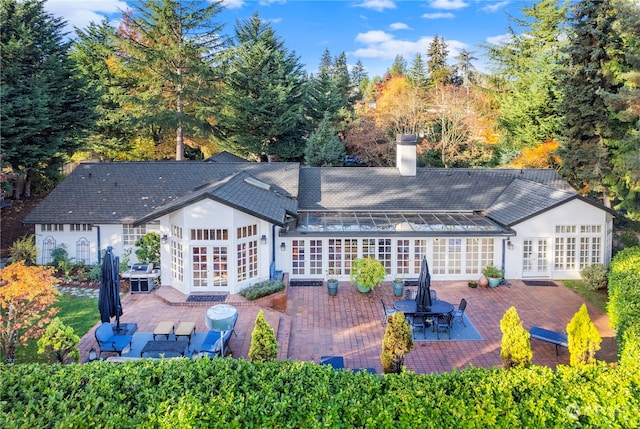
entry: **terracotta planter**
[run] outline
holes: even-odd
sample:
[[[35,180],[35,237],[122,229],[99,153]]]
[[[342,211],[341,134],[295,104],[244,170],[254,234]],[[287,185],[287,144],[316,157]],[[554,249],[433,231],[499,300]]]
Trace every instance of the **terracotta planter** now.
[[[483,288],[487,288],[489,284],[488,278],[484,276],[481,276],[477,282],[478,287]]]

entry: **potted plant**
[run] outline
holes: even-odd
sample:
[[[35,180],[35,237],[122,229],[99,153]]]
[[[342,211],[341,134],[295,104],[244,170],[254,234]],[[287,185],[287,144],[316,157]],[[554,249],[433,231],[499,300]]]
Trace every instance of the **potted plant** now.
[[[494,287],[498,286],[503,276],[503,271],[500,269],[492,265],[489,265],[482,269],[482,274],[488,278],[489,283],[489,287]]]
[[[359,291],[365,293],[370,292],[373,288],[384,280],[386,275],[386,271],[382,263],[375,259],[371,258],[356,258],[353,262],[350,274],[350,279],[352,283],[355,283]]]
[[[404,279],[402,278],[398,278],[394,279],[393,284],[394,296],[402,296],[403,294],[404,283]]]
[[[477,288],[478,284],[479,283],[475,280],[469,280],[468,283],[468,287],[473,288]]]
[[[327,280],[328,294],[331,296],[336,296],[338,291],[338,279],[333,270],[328,270],[327,273]]]

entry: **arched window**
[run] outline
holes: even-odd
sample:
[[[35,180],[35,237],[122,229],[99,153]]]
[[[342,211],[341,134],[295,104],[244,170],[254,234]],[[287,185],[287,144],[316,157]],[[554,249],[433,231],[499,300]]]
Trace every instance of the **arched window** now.
[[[52,236],[48,236],[42,241],[41,258],[41,265],[46,265],[51,263],[53,259],[52,258],[51,253],[56,247],[56,240]]]
[[[88,265],[90,264],[90,241],[82,236],[76,243],[76,261],[80,262],[81,261]]]

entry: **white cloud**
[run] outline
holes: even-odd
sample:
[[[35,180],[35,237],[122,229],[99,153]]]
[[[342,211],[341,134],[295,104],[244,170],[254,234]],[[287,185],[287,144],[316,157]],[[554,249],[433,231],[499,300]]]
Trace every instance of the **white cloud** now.
[[[410,62],[417,52],[424,53],[433,40],[433,36],[425,36],[415,41],[395,39],[391,34],[382,31],[370,31],[366,33],[361,33],[356,36],[356,42],[367,45],[348,54],[357,57],[374,59],[393,60],[397,55],[401,55]],[[467,44],[453,40],[446,41],[449,52],[449,57],[452,58],[456,56],[460,50],[467,47]]]
[[[243,7],[246,3],[242,0],[223,0],[223,2],[224,6],[228,9],[235,9]]]
[[[265,19],[264,21],[270,23],[277,24],[281,22],[282,22],[282,18],[273,18],[269,19]]]
[[[446,13],[440,12],[442,13],[426,13],[422,15],[422,18],[429,19],[449,19],[454,18],[454,14],[450,13]]]
[[[269,6],[273,4],[285,4],[286,2],[286,0],[260,0],[259,3],[260,5],[265,6]]]
[[[498,11],[500,9],[508,5],[510,2],[509,0],[505,0],[505,1],[487,5],[481,8],[481,10],[489,13],[493,13]]]
[[[86,28],[90,22],[100,23],[105,16],[116,14],[119,19],[121,16],[120,11],[126,11],[128,8],[126,2],[117,0],[86,0],[82,1],[72,0],[49,0],[44,3],[44,9],[48,12],[57,17],[61,17],[68,23],[68,27],[64,31],[72,32],[74,26],[81,29]]]
[[[396,7],[395,1],[391,0],[365,0],[356,6],[361,7],[368,9],[371,9],[380,12],[384,11],[386,9],[395,9]]]
[[[432,0],[429,5],[432,8],[450,10],[455,10],[464,8],[470,5],[463,0]]]
[[[486,38],[486,40],[489,44],[500,45],[508,42],[512,39],[510,34],[500,34],[502,35],[491,36]]]
[[[394,23],[390,24],[389,28],[392,30],[407,30],[411,29],[407,24],[399,22]]]

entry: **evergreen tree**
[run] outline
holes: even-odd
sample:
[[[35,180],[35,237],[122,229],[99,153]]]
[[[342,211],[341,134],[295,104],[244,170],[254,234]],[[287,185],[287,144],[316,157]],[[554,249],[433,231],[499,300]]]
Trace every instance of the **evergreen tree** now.
[[[301,95],[304,91],[304,76],[298,58],[286,49],[269,24],[264,22],[256,12],[252,17],[236,24],[234,44],[228,56],[226,84],[224,90],[225,107],[219,122],[226,135],[226,142],[235,153],[267,160],[274,155],[283,160],[299,159],[303,155],[304,147],[302,137],[305,132],[303,119],[304,115],[304,101]]]
[[[394,373],[398,374],[402,372],[405,356],[414,348],[412,336],[410,327],[403,313],[399,312],[395,312],[389,317],[382,344],[381,362],[384,373]]]
[[[498,95],[499,113],[499,125],[503,135],[500,147],[516,156],[526,147],[534,147],[550,140],[558,140],[560,133],[562,116],[558,109],[562,96],[559,81],[561,75],[563,54],[562,47],[566,45],[565,30],[567,7],[565,1],[553,0],[542,0],[530,6],[522,9],[523,18],[512,18],[513,23],[508,30],[509,38],[505,43],[489,47],[488,52],[497,77],[500,81],[501,90]]]
[[[214,66],[214,60],[224,45],[220,35],[222,27],[214,21],[221,10],[222,1],[205,2],[200,0],[144,0],[134,6],[134,12],[126,15],[119,36],[127,63],[127,68],[137,81],[134,90],[125,102],[135,107],[131,112],[142,122],[160,129],[175,129],[175,160],[183,160],[185,153],[185,139],[210,130],[206,119],[213,94],[218,94],[214,87],[218,80]],[[162,132],[155,131],[154,137],[163,136]]]
[[[356,95],[354,97],[355,100],[361,100],[364,94],[362,86],[365,81],[368,81],[368,76],[363,64],[359,59],[351,71],[351,82],[353,86],[356,91]]]
[[[338,137],[336,132],[331,125],[332,115],[327,112],[316,130],[309,137],[305,151],[305,164],[315,166],[342,166],[344,163],[344,158],[346,154],[344,146]]]
[[[256,318],[254,328],[251,335],[251,343],[248,355],[251,361],[275,361],[278,357],[278,345],[275,333],[272,327],[266,322],[262,309],[260,309]]]
[[[436,35],[430,44],[427,51],[427,61],[428,81],[429,85],[437,87],[450,83],[452,75],[451,68],[447,65],[448,55],[447,46],[443,38]]]
[[[407,72],[407,76],[410,80],[414,86],[422,87],[426,84],[427,80],[427,73],[426,66],[424,62],[420,53],[416,53],[414,59],[410,68]]]
[[[389,72],[390,77],[402,76],[406,76],[407,72],[407,63],[403,56],[398,53],[395,57],[394,61]]]
[[[78,362],[80,358],[80,351],[78,345],[80,341],[80,337],[75,333],[73,328],[65,325],[60,319],[55,317],[47,327],[43,336],[37,341],[38,349],[38,354],[46,354],[57,363],[65,363]]]
[[[510,307],[505,313],[500,322],[500,328],[502,333],[501,350],[500,355],[505,369],[509,369],[519,367],[526,367],[530,366],[532,358],[532,354],[529,337],[531,336],[523,326],[515,307]]]
[[[477,58],[473,56],[473,52],[462,49],[456,57],[457,62],[456,67],[456,72],[460,80],[461,84],[466,90],[468,95],[470,85],[474,81],[474,77],[476,70],[471,61],[477,60]]]
[[[117,55],[118,50],[116,31],[108,20],[104,20],[99,24],[92,23],[84,30],[76,30],[77,38],[72,44],[70,55],[78,65],[78,72],[87,82],[91,92],[98,98],[96,113],[98,117],[93,132],[87,139],[86,149],[92,158],[96,156],[104,160],[112,160],[121,159],[123,153],[131,153],[132,148],[129,141],[136,135],[135,128],[136,124],[132,121],[128,112],[125,99],[127,94],[133,91],[135,80],[127,76],[123,68],[123,64]]]
[[[640,4],[627,0],[615,0],[611,3],[616,9],[615,19],[612,29],[620,36],[621,48],[613,51],[613,58],[606,66],[606,71],[613,79],[612,91],[603,94],[609,113],[609,119],[612,131],[612,136],[609,142],[611,157],[611,172],[604,179],[614,204],[614,208],[625,212],[626,216],[635,220],[640,220],[640,125],[640,73]]]
[[[610,77],[605,74],[604,65],[611,60],[611,49],[616,43],[612,25],[614,18],[614,11],[609,0],[596,1],[582,0],[573,5],[573,11],[570,20],[569,44],[566,49],[567,56],[562,84],[564,99],[560,106],[563,117],[562,127],[564,134],[558,152],[562,159],[561,173],[575,187],[585,193],[592,192],[601,193],[605,205],[610,206],[608,191],[603,180],[611,171],[611,154],[608,140],[611,134],[609,123],[609,112],[603,95],[612,91],[612,83]]]
[[[342,101],[343,107],[350,110],[350,102],[352,86],[349,72],[347,62],[346,54],[343,52],[334,60],[332,77],[336,85],[337,89]]]
[[[600,349],[600,345],[602,340],[599,333],[590,318],[585,304],[583,304],[567,326],[568,342],[568,346],[570,354],[570,362],[571,366],[576,366],[584,364],[596,364],[595,352]]]
[[[56,176],[58,170],[73,152],[82,145],[81,138],[94,122],[94,99],[82,80],[75,76],[75,64],[68,55],[69,45],[62,31],[65,25],[64,21],[45,12],[42,0],[2,0],[0,5],[1,95],[0,111],[2,127],[2,144],[0,151],[3,169],[8,168],[24,181],[24,189],[18,187],[18,179],[14,184],[14,198],[31,197],[31,184],[38,180],[47,181]]]

